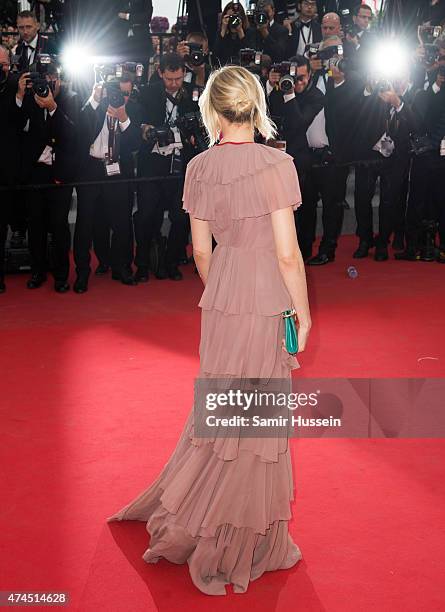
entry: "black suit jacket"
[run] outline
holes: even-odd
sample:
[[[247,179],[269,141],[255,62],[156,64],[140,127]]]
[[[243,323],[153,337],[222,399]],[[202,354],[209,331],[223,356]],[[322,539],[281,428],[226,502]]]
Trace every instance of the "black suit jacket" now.
[[[253,48],[270,56],[273,62],[279,62],[286,59],[286,47],[289,36],[288,29],[275,21],[269,28],[269,34],[267,37],[263,38],[256,27],[251,26],[247,30],[243,47]]]
[[[80,104],[78,96],[75,92],[65,89],[63,87],[56,98],[57,108],[52,117],[48,112],[45,121],[45,111],[37,105],[32,94],[28,92],[24,98],[21,109],[21,119],[24,125],[28,124],[28,130],[24,133],[23,142],[22,171],[22,178],[25,182],[29,180],[33,168],[47,145],[52,147],[55,156],[52,171],[54,181],[69,182],[75,178],[78,164],[77,147],[77,138],[79,126],[79,118]]]
[[[335,88],[332,79],[328,79],[328,85],[325,98],[325,108],[326,130],[331,150],[334,155],[335,160],[340,163],[348,162],[354,159],[355,155],[354,145],[356,124],[361,117],[360,112],[360,95],[363,93],[364,85],[362,80],[353,76],[347,79],[343,84]]]
[[[373,148],[385,132],[391,137],[395,145],[393,156],[402,157],[407,157],[410,149],[410,134],[421,132],[421,118],[411,102],[412,94],[407,94],[403,99],[403,107],[399,113],[395,112],[391,119],[390,112],[391,106],[383,101],[374,93],[369,96],[362,95],[360,110],[360,115],[362,119],[358,125],[356,143],[357,156],[361,159],[366,159],[370,157]]]
[[[167,100],[164,83],[161,81],[145,86],[141,92],[142,123],[159,127],[165,124],[166,116],[166,104]],[[192,97],[193,93],[193,87],[187,83],[183,83],[182,94],[178,106],[178,115],[181,117],[188,113],[199,112],[198,102],[194,102]],[[192,157],[194,153],[191,145],[182,138],[183,147],[183,151],[186,161]],[[150,152],[147,143],[143,142],[141,149],[141,153],[146,154]]]
[[[35,52],[33,58],[33,63],[35,63],[38,55],[41,54],[48,54],[53,55],[57,53],[57,48],[53,41],[47,36],[42,34],[38,33],[37,43]],[[18,70],[21,71],[27,70],[29,66],[27,58],[27,47],[23,41],[19,41],[17,45],[15,55],[19,56]]]
[[[0,184],[14,184],[19,178],[20,160],[20,132],[24,125],[21,110],[16,106],[15,99],[17,88],[17,80],[14,76],[10,74],[5,82],[0,88],[0,115],[3,119],[2,128],[2,145],[0,148]]]
[[[272,118],[277,117],[282,118],[282,126],[286,143],[286,152],[293,157],[298,170],[302,172],[306,171],[310,168],[311,162],[311,155],[307,140],[306,133],[315,118],[322,109],[324,105],[324,95],[320,90],[311,84],[302,94],[297,94],[294,99],[285,102],[282,93],[276,90],[272,91],[268,98],[270,111]]]
[[[142,140],[141,135],[141,108],[139,103],[129,100],[126,106],[126,111],[130,121],[130,125],[122,132],[118,129],[116,136],[116,142],[119,154],[119,161],[122,175],[129,176],[133,176],[133,153],[139,149]],[[102,130],[104,123],[108,106],[108,102],[105,97],[95,110],[88,101],[84,106],[80,115],[80,150],[81,168],[86,164],[88,164],[90,159],[90,148]]]
[[[303,31],[303,41],[307,41],[309,38],[308,28],[302,27],[302,23],[298,20],[292,24],[292,34],[287,38],[286,49],[286,59],[296,55],[302,33]],[[315,19],[311,20],[312,39],[311,43],[320,43],[322,38],[321,24]]]

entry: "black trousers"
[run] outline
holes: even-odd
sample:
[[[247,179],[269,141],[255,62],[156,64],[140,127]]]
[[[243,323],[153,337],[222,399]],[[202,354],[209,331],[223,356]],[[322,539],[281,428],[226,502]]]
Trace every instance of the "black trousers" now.
[[[437,220],[439,225],[439,237],[441,246],[445,248],[445,194],[444,190],[445,158],[441,158],[436,154],[427,154],[413,159],[410,180],[410,189],[406,214],[406,235],[408,248],[417,249],[420,233],[422,220]]]
[[[53,267],[52,272],[55,280],[66,281],[69,275],[69,254],[71,243],[71,236],[69,228],[68,217],[72,199],[72,187],[55,187],[27,192],[28,234],[28,241],[31,259],[31,268],[32,274],[45,274],[48,268],[47,255],[47,234],[51,231],[53,238]],[[52,167],[42,163],[36,163],[32,170],[30,180],[33,184],[44,184],[53,182]]]
[[[149,267],[149,260],[150,244],[153,237],[158,237],[162,223],[164,210],[168,210],[171,225],[168,237],[165,258],[166,265],[177,265],[183,254],[188,241],[189,227],[188,216],[182,208],[182,196],[184,180],[182,175],[177,179],[157,180],[138,184],[137,211],[133,216],[136,245],[136,253],[135,262],[138,267]],[[138,176],[144,177],[170,177],[171,156],[163,156],[159,154],[147,154],[139,157]]]
[[[355,178],[355,209],[357,225],[356,235],[362,240],[369,242],[373,239],[373,221],[372,200],[375,193],[377,178],[380,177],[379,231],[377,242],[379,246],[387,246],[392,232],[400,228],[400,221],[401,195],[409,173],[409,158],[394,155],[386,159],[381,157],[376,151],[373,159],[379,163],[373,165],[356,167]]]
[[[117,244],[115,234],[112,232],[107,211],[106,202],[102,200],[97,203],[94,214],[93,235],[93,247],[96,257],[101,265],[110,266],[112,261],[116,258],[116,250]],[[132,223],[131,222],[128,250],[128,257],[127,264],[130,268],[133,261],[134,251],[134,240]],[[131,218],[133,206],[134,195],[132,186],[129,185],[128,193],[129,201],[129,214]]]
[[[13,211],[14,191],[2,191],[0,196],[2,201],[0,207],[0,278],[4,278],[5,268],[4,270],[5,258],[5,248],[8,226],[11,222]]]
[[[128,264],[131,229],[131,216],[128,197],[128,183],[115,181],[126,177],[123,174],[108,177],[103,162],[90,157],[81,174],[82,180],[88,181],[101,180],[106,181],[102,184],[79,186],[77,190],[77,215],[74,239],[74,257],[77,273],[89,272],[91,259],[90,250],[92,243],[95,217],[97,210],[104,214],[106,222],[113,232],[113,240],[111,252],[111,265],[114,272],[121,273]]]
[[[349,167],[337,167],[333,165],[318,167],[312,167],[305,177],[302,198],[303,202],[297,211],[297,221],[298,237],[301,251],[304,259],[312,253],[312,245],[315,240],[316,234],[317,204],[321,196],[322,204],[322,216],[323,234],[319,249],[319,254],[333,254],[336,250],[344,219],[344,209],[343,204],[345,187],[349,172]]]

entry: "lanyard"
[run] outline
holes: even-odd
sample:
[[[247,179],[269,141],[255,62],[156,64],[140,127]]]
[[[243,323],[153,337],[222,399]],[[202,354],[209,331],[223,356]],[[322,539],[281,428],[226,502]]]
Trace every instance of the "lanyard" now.
[[[117,118],[106,115],[108,131],[108,161],[112,162],[116,161],[115,157],[116,153],[116,134]]]
[[[305,45],[309,44],[312,40],[312,22],[311,20],[309,27],[309,32],[307,40],[304,34],[304,26],[303,24],[300,28],[300,34],[302,38]]]

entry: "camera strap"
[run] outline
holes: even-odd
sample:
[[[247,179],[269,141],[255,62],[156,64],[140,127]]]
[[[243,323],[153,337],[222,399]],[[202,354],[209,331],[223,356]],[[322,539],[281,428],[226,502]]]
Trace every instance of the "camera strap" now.
[[[116,136],[117,118],[106,115],[108,131],[108,162],[111,163],[117,161],[117,149]]]

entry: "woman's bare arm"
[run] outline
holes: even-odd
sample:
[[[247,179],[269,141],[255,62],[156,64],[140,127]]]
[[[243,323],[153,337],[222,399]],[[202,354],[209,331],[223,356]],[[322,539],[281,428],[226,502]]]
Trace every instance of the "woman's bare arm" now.
[[[192,237],[193,257],[200,277],[205,287],[206,286],[212,252],[212,235],[208,221],[202,220],[195,218],[190,215]]]
[[[309,332],[312,324],[308,300],[306,279],[304,263],[298,243],[292,206],[271,212],[271,216],[276,252],[282,277],[291,298],[293,306],[296,310],[299,327],[299,352],[304,350]]]

